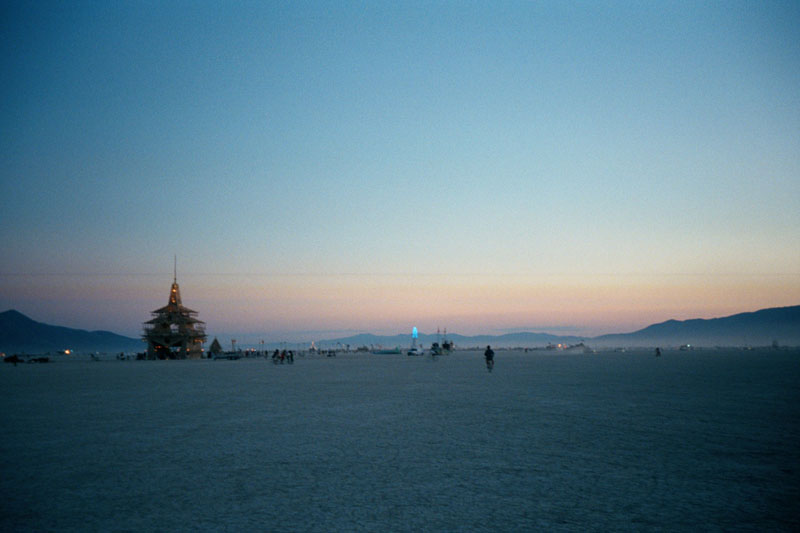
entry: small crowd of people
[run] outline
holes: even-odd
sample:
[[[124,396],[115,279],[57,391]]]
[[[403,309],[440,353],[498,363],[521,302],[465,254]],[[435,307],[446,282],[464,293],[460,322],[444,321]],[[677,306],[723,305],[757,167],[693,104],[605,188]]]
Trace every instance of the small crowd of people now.
[[[272,360],[274,364],[283,364],[286,362],[293,365],[294,359],[294,352],[291,350],[285,350],[279,351],[277,348],[272,355]]]

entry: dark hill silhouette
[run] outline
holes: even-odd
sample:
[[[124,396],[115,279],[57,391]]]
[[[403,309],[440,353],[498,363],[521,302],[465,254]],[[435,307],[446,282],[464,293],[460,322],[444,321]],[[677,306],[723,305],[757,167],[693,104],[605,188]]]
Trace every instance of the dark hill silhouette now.
[[[636,346],[679,345],[690,344],[700,346],[765,346],[777,342],[782,345],[800,346],[800,306],[762,309],[758,311],[742,313],[726,317],[710,319],[668,320],[631,333],[606,335],[592,339],[593,345],[604,346]]]
[[[53,353],[67,349],[79,352],[127,352],[143,350],[144,346],[141,340],[118,335],[107,331],[89,331],[45,324],[35,321],[14,309],[0,313],[0,351],[7,353]]]

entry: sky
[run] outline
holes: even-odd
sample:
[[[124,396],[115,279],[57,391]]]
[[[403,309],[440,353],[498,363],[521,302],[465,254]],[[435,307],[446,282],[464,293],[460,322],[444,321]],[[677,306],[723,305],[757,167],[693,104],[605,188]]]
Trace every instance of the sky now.
[[[706,318],[800,303],[800,10],[798,2],[595,2],[543,1],[306,2],[136,1],[3,2],[0,9],[0,310],[13,308],[45,323],[138,336],[151,311],[167,303],[175,256],[184,304],[197,311],[211,336],[235,335],[297,341],[361,332],[389,334],[445,328],[460,335],[528,331],[589,335],[631,331],[668,319]]]

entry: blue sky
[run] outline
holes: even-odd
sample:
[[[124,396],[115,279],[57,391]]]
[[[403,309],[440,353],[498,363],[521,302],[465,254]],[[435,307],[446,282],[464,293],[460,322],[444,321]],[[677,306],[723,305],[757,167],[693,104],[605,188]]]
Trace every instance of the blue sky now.
[[[0,11],[3,81],[0,105],[0,245],[0,308],[15,308],[39,320],[136,335],[151,311],[166,302],[175,254],[185,303],[200,312],[210,331],[293,337],[302,332],[435,330],[438,325],[464,334],[507,330],[573,328],[586,334],[635,329],[668,318],[708,317],[800,302],[800,6],[794,2],[166,2],[4,3]]]

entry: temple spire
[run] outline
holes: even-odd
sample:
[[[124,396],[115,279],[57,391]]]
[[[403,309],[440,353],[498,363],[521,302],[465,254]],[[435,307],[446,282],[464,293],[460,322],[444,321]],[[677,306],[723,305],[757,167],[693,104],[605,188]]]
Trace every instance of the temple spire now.
[[[180,294],[179,286],[177,282],[177,259],[175,254],[174,259],[174,279],[173,283],[171,287],[169,303],[174,306],[178,306],[182,305]]]

